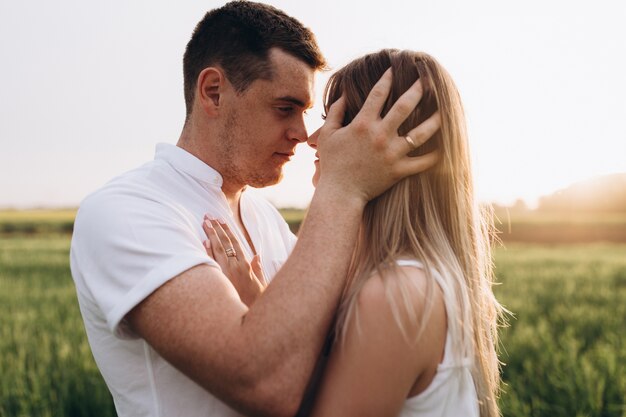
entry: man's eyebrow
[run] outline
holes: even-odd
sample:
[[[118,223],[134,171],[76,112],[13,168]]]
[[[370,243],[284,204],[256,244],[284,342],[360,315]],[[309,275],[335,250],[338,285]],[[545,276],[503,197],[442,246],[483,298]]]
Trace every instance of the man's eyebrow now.
[[[308,109],[312,108],[313,106],[312,102],[306,103],[299,99],[292,96],[283,96],[275,99],[277,101],[281,101],[291,103],[303,108]]]

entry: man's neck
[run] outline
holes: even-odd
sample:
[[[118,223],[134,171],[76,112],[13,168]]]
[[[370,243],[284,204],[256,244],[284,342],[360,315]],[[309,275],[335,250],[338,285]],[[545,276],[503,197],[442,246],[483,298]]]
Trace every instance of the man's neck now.
[[[236,215],[239,211],[239,203],[242,193],[246,186],[231,186],[228,182],[224,180],[222,187],[222,191],[230,207],[232,212]]]
[[[208,152],[208,149],[205,149],[207,144],[208,140],[198,140],[195,135],[191,132],[189,128],[185,127],[182,132],[176,145],[177,146],[189,153],[213,168],[218,169],[210,162],[213,162],[206,157],[212,154],[212,152]]]
[[[222,177],[222,191],[233,213],[238,219],[239,215],[239,203],[241,195],[246,186],[221,172],[220,167],[209,158],[217,153],[210,151],[211,138],[206,135],[201,135],[201,139],[198,132],[202,130],[197,128],[192,122],[185,125],[177,143],[177,146],[183,149],[196,157],[212,168],[218,171]]]

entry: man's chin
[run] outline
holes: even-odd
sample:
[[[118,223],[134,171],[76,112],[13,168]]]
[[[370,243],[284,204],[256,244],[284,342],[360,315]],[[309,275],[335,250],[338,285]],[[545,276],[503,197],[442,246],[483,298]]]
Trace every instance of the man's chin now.
[[[272,177],[260,178],[252,178],[247,184],[255,188],[262,188],[272,186],[277,184],[283,179],[283,175],[282,171],[277,175]]]

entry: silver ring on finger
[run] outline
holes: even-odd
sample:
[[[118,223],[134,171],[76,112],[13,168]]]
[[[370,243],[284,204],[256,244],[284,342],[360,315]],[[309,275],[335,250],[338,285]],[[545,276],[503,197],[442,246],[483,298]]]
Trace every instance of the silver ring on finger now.
[[[408,144],[410,146],[411,150],[415,150],[418,147],[414,141],[411,137],[407,135],[408,136],[404,136],[404,138]]]
[[[227,257],[235,257],[238,255],[233,247],[228,247],[230,248],[226,248],[225,251]]]

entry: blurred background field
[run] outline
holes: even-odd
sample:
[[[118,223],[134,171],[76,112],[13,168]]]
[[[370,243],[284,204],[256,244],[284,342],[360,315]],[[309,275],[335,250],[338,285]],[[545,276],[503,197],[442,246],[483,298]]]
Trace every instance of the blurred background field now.
[[[501,401],[504,416],[626,417],[626,214],[618,212],[593,213],[582,210],[531,210],[522,205],[508,207],[495,207],[502,243],[495,252],[496,273],[501,284],[496,287],[496,293],[501,302],[516,315],[502,333],[503,375],[506,385]],[[0,388],[0,416],[115,416],[112,400],[93,361],[84,331],[69,270],[68,252],[74,215],[74,210],[0,211]],[[304,213],[301,209],[282,210],[293,231],[297,229]]]
[[[66,234],[71,234],[76,211],[75,209],[59,209],[55,210],[45,209],[33,209],[31,210],[6,210],[0,211],[0,235],[25,235],[57,233]]]

